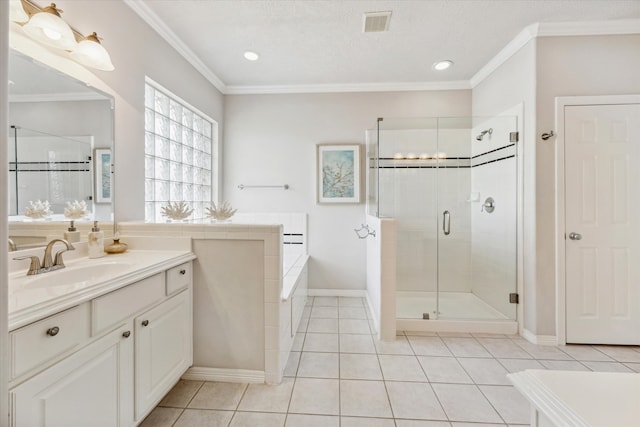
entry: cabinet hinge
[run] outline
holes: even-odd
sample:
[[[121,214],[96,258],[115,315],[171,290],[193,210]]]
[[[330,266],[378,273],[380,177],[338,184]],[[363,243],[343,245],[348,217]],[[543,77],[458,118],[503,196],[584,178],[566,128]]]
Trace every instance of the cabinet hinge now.
[[[509,138],[510,142],[518,142],[519,140],[519,132],[515,131],[517,132],[510,132],[509,134]]]
[[[519,294],[517,293],[510,293],[509,296],[509,302],[513,304],[519,304]]]

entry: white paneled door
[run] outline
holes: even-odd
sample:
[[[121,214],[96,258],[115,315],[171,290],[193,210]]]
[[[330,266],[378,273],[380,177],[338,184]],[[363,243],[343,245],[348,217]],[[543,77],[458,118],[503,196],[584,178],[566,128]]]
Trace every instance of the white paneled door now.
[[[623,344],[640,344],[640,104],[622,104],[618,105],[569,105],[564,107],[565,169],[566,339],[567,343]]]

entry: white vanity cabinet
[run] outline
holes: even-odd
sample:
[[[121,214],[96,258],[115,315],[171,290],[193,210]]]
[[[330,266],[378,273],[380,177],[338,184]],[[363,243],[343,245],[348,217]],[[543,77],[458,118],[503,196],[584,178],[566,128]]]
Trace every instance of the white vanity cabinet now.
[[[100,296],[11,332],[11,360],[13,380],[10,384],[11,426],[16,427],[133,426],[139,424],[192,364],[192,263],[187,262]]]
[[[129,322],[88,345],[75,353],[11,390],[10,395],[13,426],[82,426],[107,427],[131,425],[133,420],[133,345],[132,322]]]
[[[160,400],[192,363],[192,343],[190,299],[190,293],[185,290],[144,314],[135,319],[135,377],[136,381],[135,396],[136,420],[141,421],[148,411]]]

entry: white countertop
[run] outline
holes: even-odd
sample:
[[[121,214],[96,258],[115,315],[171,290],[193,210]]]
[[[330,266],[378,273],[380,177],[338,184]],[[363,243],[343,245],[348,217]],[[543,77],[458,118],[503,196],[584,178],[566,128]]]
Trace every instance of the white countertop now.
[[[640,427],[640,373],[599,372],[527,370],[507,375],[518,390],[542,413],[557,426],[568,427]]]
[[[26,277],[26,269],[9,273],[8,306],[10,331],[117,289],[188,261],[196,259],[190,248],[190,239],[183,239],[176,245],[153,245],[158,240],[151,238],[149,242],[142,243],[137,239],[130,250],[122,254],[110,255],[95,259],[89,259],[82,255],[82,245],[78,245],[80,256],[69,256],[69,260],[65,260],[66,268],[51,272]],[[88,277],[66,283],[59,279],[67,277],[74,271],[87,272]],[[100,274],[90,274],[94,267]],[[16,256],[19,252],[12,252],[9,256]]]

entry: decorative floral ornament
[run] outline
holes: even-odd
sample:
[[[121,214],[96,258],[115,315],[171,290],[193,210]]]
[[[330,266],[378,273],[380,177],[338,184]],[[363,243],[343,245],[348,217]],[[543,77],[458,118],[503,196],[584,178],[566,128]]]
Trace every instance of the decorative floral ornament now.
[[[169,202],[166,207],[161,207],[162,215],[171,219],[177,220],[184,219],[188,218],[192,213],[194,209],[190,209],[187,203],[183,201],[173,203]]]
[[[233,209],[227,201],[222,201],[224,202],[217,207],[212,201],[212,205],[210,208],[206,208],[208,216],[216,220],[221,221],[227,220],[233,216],[236,213],[237,209]]]
[[[67,207],[64,210],[64,217],[71,219],[78,219],[86,216],[87,212],[87,206],[84,200],[80,201],[76,200],[73,202],[66,202]]]
[[[25,216],[29,217],[34,219],[45,218],[53,214],[53,213],[50,209],[50,203],[46,200],[43,202],[38,199],[35,203],[29,200],[28,205],[25,209]]]

